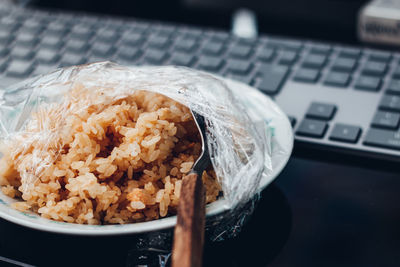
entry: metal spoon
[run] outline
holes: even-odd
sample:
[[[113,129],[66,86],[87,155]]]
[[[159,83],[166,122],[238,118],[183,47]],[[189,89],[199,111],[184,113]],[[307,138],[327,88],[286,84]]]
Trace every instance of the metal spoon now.
[[[194,164],[191,171],[183,178],[178,209],[177,222],[174,233],[174,240],[172,254],[172,267],[198,267],[202,266],[202,259],[204,239],[205,217],[205,191],[202,180],[202,174],[205,169],[209,165],[210,161],[206,139],[204,116],[192,111],[193,117],[200,134],[202,145],[202,153]]]

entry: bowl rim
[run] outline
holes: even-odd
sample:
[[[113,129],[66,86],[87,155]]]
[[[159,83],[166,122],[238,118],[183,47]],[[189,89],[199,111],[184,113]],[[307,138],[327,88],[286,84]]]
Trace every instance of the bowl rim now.
[[[1,218],[13,223],[36,230],[61,234],[71,235],[94,236],[120,235],[125,234],[141,234],[149,232],[169,229],[174,227],[176,223],[176,216],[172,216],[146,222],[118,225],[86,225],[62,222],[55,221],[43,218],[36,214],[18,211],[6,205],[1,205],[7,203],[2,199],[7,199],[11,201],[16,201],[11,198],[7,197],[0,191],[0,216]],[[293,147],[294,137],[292,133],[292,128],[288,118],[276,103],[267,96],[261,93],[255,88],[243,83],[220,77],[226,84],[245,86],[259,97],[268,99],[273,109],[280,113],[280,126],[276,128],[276,131],[286,131],[290,130],[291,134],[285,135],[276,135],[276,139],[287,138],[288,150],[289,153],[280,159],[269,177],[263,177],[258,188],[259,192],[266,188],[279,174],[283,169],[289,160]],[[226,200],[222,198],[206,206],[206,217],[209,218],[216,215],[221,214],[229,209]]]

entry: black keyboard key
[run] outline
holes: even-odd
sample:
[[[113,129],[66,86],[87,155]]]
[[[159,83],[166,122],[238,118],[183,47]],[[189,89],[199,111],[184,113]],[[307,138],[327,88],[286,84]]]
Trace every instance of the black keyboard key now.
[[[39,65],[38,65],[34,68],[33,75],[38,75],[50,73],[52,71],[56,69],[55,67],[50,65],[45,65],[41,64]]]
[[[386,93],[389,94],[400,95],[400,80],[398,79],[392,79],[389,83],[388,88],[387,86]]]
[[[261,64],[258,69],[258,73],[261,75],[260,81],[256,87],[265,93],[270,95],[275,94],[280,90],[287,78],[290,72],[289,67],[280,65],[265,64]]]
[[[348,124],[343,124],[337,123],[334,127],[329,138],[331,140],[350,143],[357,143],[358,140],[361,134],[361,128],[357,126],[347,125]]]
[[[5,45],[9,43],[13,40],[14,40],[14,36],[10,31],[6,30],[4,30],[0,28],[0,44]]]
[[[260,49],[257,54],[257,59],[258,59],[265,62],[271,62],[274,58],[276,53],[275,53],[274,49],[264,47]]]
[[[168,55],[166,51],[157,50],[153,49],[147,49],[145,52],[144,58],[147,63],[156,64],[161,64],[167,59]]]
[[[214,57],[205,56],[201,56],[198,62],[198,67],[204,70],[206,70],[216,72],[220,70],[223,64],[223,63],[222,59]]]
[[[384,111],[377,111],[375,114],[371,124],[373,126],[371,127],[383,128],[392,129],[394,130],[398,128],[400,121],[400,114]]]
[[[231,57],[240,58],[247,58],[251,55],[252,49],[252,47],[251,46],[236,44],[232,46],[229,52],[229,54]]]
[[[59,67],[63,67],[82,64],[86,62],[86,60],[82,55],[78,55],[73,53],[64,53],[60,61]]]
[[[291,65],[295,63],[296,62],[298,57],[296,52],[290,51],[282,51],[280,54],[279,60],[279,64],[287,65]]]
[[[337,109],[335,105],[331,104],[312,102],[306,113],[306,117],[311,118],[325,120],[331,120],[333,117]]]
[[[178,65],[185,66],[192,66],[195,60],[195,59],[194,55],[185,53],[175,52],[171,57],[171,63]]]
[[[386,73],[387,69],[388,68],[387,63],[374,61],[367,61],[364,66],[362,70],[362,73],[366,75],[377,76],[382,76]]]
[[[296,134],[298,135],[310,137],[319,138],[323,138],[325,134],[328,127],[328,125],[326,122],[317,120],[308,119],[304,119],[301,123],[297,130]]]
[[[380,147],[384,148],[400,150],[400,133],[396,131],[387,130],[381,129],[377,129],[371,128],[367,133],[363,143],[368,146]]]
[[[88,42],[83,40],[71,39],[65,44],[65,48],[68,52],[69,51],[77,53],[82,53],[87,51],[89,47]]]
[[[47,26],[46,30],[45,35],[56,33],[57,34],[64,34],[67,32],[67,28],[66,24],[58,21],[51,21]]]
[[[400,65],[397,65],[392,75],[394,78],[399,79],[400,79]]]
[[[248,75],[242,75],[232,74],[228,74],[227,77],[228,78],[238,81],[242,82],[249,85],[251,84],[253,80],[252,76]]]
[[[221,42],[227,42],[230,37],[228,33],[227,32],[219,31],[212,31],[214,32],[210,32],[210,38],[213,40]]]
[[[59,59],[59,55],[58,51],[42,48],[36,54],[35,58],[38,62],[43,63],[50,64],[54,63]]]
[[[387,63],[390,61],[392,56],[391,53],[382,51],[372,51],[369,56],[369,60],[378,61],[384,62]]]
[[[384,110],[398,112],[400,112],[400,96],[390,95],[384,95],[381,100],[380,104],[379,105],[379,109]]]
[[[162,48],[166,48],[169,44],[169,38],[165,36],[151,35],[148,39],[148,46],[150,47],[162,49]]]
[[[349,85],[351,78],[350,74],[341,72],[330,71],[332,72],[329,72],[324,81],[325,86],[326,85],[338,87],[346,87]]]
[[[204,45],[202,49],[202,50],[205,54],[218,55],[223,52],[223,43],[219,42],[209,41],[207,41]]]
[[[324,55],[314,54],[308,54],[310,55],[306,55],[305,59],[303,61],[302,66],[308,68],[316,68],[320,69],[323,68],[326,63],[327,59],[328,58]]]
[[[33,70],[33,66],[31,62],[24,61],[18,60],[13,60],[8,64],[6,74],[8,76],[14,77],[18,77],[20,78],[28,76]]]
[[[320,74],[319,70],[313,69],[299,68],[301,69],[298,69],[294,76],[294,80],[296,81],[303,82],[316,83],[319,78]]]
[[[125,32],[122,37],[121,42],[124,45],[138,46],[143,43],[145,39],[143,35],[139,33],[133,32]]]
[[[34,55],[34,53],[31,48],[20,46],[15,46],[10,52],[10,56],[13,58],[18,59],[22,59],[27,60],[31,59]]]
[[[135,47],[127,46],[120,46],[118,50],[117,56],[119,59],[123,59],[129,61],[131,61],[137,59],[140,55],[141,53],[139,49]]]
[[[17,35],[15,41],[17,45],[35,46],[38,41],[37,36],[37,35],[29,33],[21,33]]]
[[[41,44],[39,45],[46,47],[50,47],[56,49],[61,47],[62,45],[63,47],[63,39],[58,36],[46,35],[44,36],[43,36],[41,40]]]
[[[332,66],[332,69],[336,71],[345,72],[351,72],[356,68],[357,64],[357,63],[356,59],[338,57],[334,62]]]
[[[377,77],[373,77],[367,76],[362,75],[357,79],[355,84],[355,88],[360,90],[373,91],[377,92],[380,89],[382,82],[381,78]]]
[[[87,41],[88,40],[92,37],[94,33],[91,28],[92,27],[88,27],[81,24],[76,24],[78,25],[73,26],[70,33],[69,37],[74,39],[85,40]]]
[[[302,42],[294,40],[289,40],[273,38],[270,38],[268,42],[267,43],[267,47],[269,47],[279,49],[289,50],[293,51],[298,52],[303,48],[303,46]]]
[[[357,59],[361,54],[361,50],[356,48],[341,48],[339,52],[339,57],[352,58]]]
[[[176,51],[180,51],[191,52],[196,48],[196,40],[192,38],[188,38],[180,37],[182,38],[178,38],[175,40],[175,44],[174,47]]]
[[[228,59],[227,62],[227,70],[232,73],[239,74],[246,74],[250,71],[251,67],[251,63],[247,61],[232,59]]]
[[[99,42],[95,42],[97,43],[93,43],[91,53],[92,51],[92,55],[102,57],[109,57],[114,54],[115,50],[115,49],[112,44],[105,43]]]
[[[118,41],[119,37],[119,35],[117,31],[113,30],[101,30],[96,33],[96,39],[102,42],[107,43],[114,43]]]
[[[312,44],[311,43],[310,48],[311,53],[317,54],[321,54],[328,55],[331,51],[332,49],[330,45],[322,44]]]

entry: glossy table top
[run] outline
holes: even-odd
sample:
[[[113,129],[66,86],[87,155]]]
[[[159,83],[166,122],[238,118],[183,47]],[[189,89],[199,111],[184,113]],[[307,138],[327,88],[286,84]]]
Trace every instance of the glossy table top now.
[[[323,162],[293,157],[286,168],[273,184],[263,191],[261,199],[255,212],[237,237],[233,239],[207,244],[205,250],[204,266],[394,266],[400,266],[400,175],[393,170],[379,170],[340,164]],[[0,220],[0,255],[34,265],[47,266],[87,265],[110,266],[135,266],[133,250],[137,241],[131,236],[93,238],[58,235],[35,231]]]

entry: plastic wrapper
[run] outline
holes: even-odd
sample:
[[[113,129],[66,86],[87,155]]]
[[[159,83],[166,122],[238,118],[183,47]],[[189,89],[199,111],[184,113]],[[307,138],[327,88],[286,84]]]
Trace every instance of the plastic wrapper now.
[[[228,215],[224,214],[217,214],[207,221],[207,230],[212,240],[219,240],[236,234],[248,215],[253,211],[261,178],[271,175],[273,165],[271,154],[273,149],[284,155],[291,152],[280,148],[278,143],[272,148],[272,134],[263,117],[256,117],[264,103],[258,103],[251,112],[246,106],[246,97],[241,98],[232,92],[223,81],[212,75],[182,67],[126,67],[108,62],[102,62],[56,70],[51,73],[33,78],[13,86],[0,93],[0,136],[2,142],[16,138],[21,140],[20,146],[35,139],[50,140],[64,127],[62,122],[68,108],[64,103],[63,96],[77,84],[89,90],[101,90],[101,88],[114,88],[104,91],[111,102],[126,97],[136,90],[144,90],[159,93],[171,98],[205,117],[207,132],[207,143],[210,153],[211,162],[222,187],[224,201]],[[58,121],[53,122],[52,130],[38,134],[30,132],[29,123],[31,114],[48,105],[59,105]],[[38,174],[53,163],[54,157],[43,149],[35,152],[35,156],[31,163],[31,169],[19,175],[29,184],[33,184]],[[96,99],[87,98],[88,105],[96,105]],[[140,249],[154,246],[143,241]],[[30,190],[29,185],[22,190]],[[151,240],[155,241],[153,232]],[[160,239],[165,240],[160,233]]]

